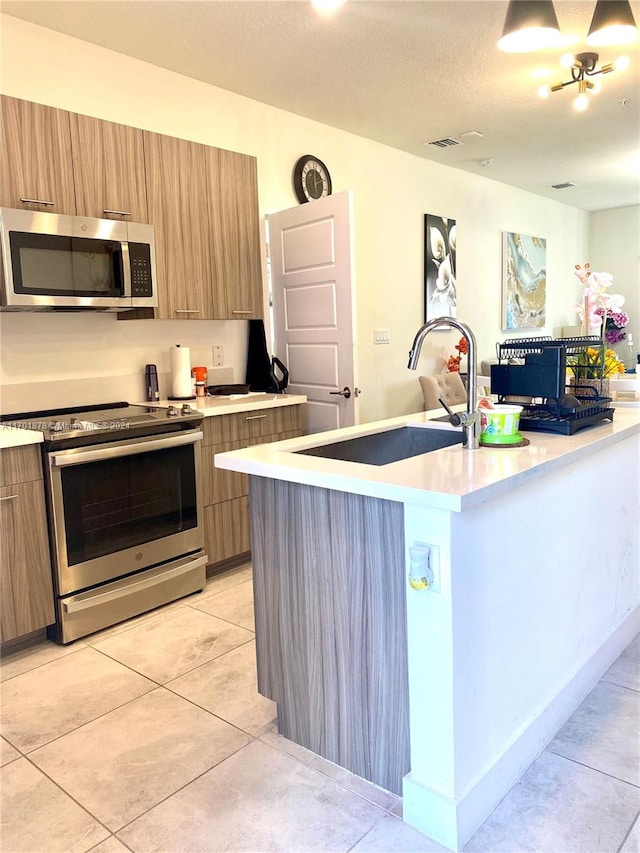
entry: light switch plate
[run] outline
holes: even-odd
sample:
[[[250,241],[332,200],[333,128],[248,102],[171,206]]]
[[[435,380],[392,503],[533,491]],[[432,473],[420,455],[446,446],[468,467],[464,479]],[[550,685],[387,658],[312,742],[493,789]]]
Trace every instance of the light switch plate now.
[[[222,345],[213,346],[213,366],[224,366],[224,354]]]
[[[390,344],[390,330],[386,329],[374,329],[374,344]]]

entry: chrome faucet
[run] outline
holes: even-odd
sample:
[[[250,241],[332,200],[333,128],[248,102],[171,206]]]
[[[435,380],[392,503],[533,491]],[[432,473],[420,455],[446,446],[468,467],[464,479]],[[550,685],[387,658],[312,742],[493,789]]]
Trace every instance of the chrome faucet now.
[[[476,449],[480,446],[479,441],[479,413],[476,407],[477,377],[476,342],[473,332],[467,325],[452,317],[444,316],[431,319],[419,329],[416,335],[409,355],[408,368],[414,370],[416,369],[423,342],[426,337],[433,329],[445,326],[457,329],[467,341],[468,347],[467,404],[466,413],[452,416],[463,426],[463,444],[470,450]]]

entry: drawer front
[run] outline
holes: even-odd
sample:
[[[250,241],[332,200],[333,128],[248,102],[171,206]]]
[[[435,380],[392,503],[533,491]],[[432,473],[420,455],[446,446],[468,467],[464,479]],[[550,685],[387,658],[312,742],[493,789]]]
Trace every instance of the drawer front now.
[[[0,486],[6,486],[18,483],[29,482],[43,479],[40,450],[39,445],[28,445],[26,446],[2,449],[0,456]]]
[[[214,458],[216,454],[241,449],[263,443],[269,443],[296,437],[302,434],[300,430],[292,430],[280,434],[263,437],[257,437],[202,447],[203,461],[202,481],[203,487],[203,502],[204,506],[233,499],[248,494],[248,475],[241,473],[215,467]]]
[[[248,494],[247,475],[214,467],[214,454],[240,449],[247,446],[247,441],[233,441],[209,446],[202,448],[203,458],[202,474],[203,494],[203,502],[204,506],[229,500]]]
[[[296,405],[265,409],[261,409],[227,415],[223,415],[205,418],[203,426],[204,434],[203,445],[221,444],[250,438],[265,437],[301,428],[301,405]]]
[[[242,497],[205,507],[204,514],[204,525],[205,547],[209,563],[213,564],[249,551],[250,547],[248,497]]]

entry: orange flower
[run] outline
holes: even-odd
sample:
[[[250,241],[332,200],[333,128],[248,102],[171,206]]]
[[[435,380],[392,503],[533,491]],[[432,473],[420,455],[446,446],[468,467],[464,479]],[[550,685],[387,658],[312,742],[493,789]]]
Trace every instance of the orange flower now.
[[[448,372],[459,372],[460,363],[461,359],[461,356],[450,356],[446,363],[446,368]]]
[[[466,355],[468,352],[468,345],[467,341],[465,337],[461,337],[459,342],[455,346],[455,350],[456,348],[461,355]]]

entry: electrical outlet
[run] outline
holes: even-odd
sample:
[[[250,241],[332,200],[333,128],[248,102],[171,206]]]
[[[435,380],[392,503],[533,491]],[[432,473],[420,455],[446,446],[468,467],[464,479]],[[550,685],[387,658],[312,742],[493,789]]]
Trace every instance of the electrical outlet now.
[[[384,329],[374,329],[374,344],[390,344],[390,330]]]
[[[217,367],[224,365],[224,354],[222,345],[213,346],[213,366]]]

